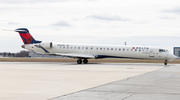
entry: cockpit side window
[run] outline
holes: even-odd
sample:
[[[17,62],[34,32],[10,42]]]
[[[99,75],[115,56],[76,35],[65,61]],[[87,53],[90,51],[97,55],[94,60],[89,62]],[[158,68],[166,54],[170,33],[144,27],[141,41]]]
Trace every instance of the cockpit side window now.
[[[168,52],[168,50],[163,49],[159,49],[159,52]]]

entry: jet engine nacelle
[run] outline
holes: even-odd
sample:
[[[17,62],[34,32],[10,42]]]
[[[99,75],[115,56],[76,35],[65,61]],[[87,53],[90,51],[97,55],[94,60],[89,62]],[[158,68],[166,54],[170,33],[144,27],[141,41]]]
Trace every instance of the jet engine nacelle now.
[[[52,42],[42,42],[38,45],[41,46],[44,48],[48,49],[52,48],[53,44]]]

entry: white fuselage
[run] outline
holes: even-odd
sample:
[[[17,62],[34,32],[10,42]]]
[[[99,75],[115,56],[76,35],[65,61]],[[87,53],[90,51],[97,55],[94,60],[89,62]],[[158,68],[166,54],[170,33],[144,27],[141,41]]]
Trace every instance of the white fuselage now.
[[[96,58],[125,58],[142,59],[150,59],[165,60],[174,59],[177,57],[173,55],[165,49],[160,48],[156,47],[144,46],[131,46],[113,45],[96,45],[78,44],[60,43],[53,43],[53,44],[52,48],[44,48],[50,53],[45,52],[43,49],[36,46],[38,44],[28,44],[24,45],[24,48],[38,53],[47,54],[68,54],[85,55],[92,55]]]

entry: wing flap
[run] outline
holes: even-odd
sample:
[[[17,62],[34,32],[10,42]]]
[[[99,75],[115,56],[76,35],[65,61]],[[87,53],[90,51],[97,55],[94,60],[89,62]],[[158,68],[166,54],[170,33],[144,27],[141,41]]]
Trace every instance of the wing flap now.
[[[95,56],[87,54],[69,54],[59,53],[55,53],[55,55],[65,56],[69,57],[82,58],[86,58],[91,59],[95,58]]]

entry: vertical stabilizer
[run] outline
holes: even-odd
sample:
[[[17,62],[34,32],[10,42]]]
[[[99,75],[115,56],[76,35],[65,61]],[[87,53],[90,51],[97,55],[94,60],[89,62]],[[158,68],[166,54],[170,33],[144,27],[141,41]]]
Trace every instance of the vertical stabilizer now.
[[[25,28],[21,28],[17,29],[14,31],[18,32],[21,37],[23,42],[25,43],[23,44],[28,44],[41,43],[41,41],[37,41],[33,38],[29,32],[29,30]]]

